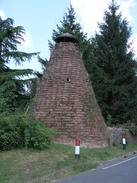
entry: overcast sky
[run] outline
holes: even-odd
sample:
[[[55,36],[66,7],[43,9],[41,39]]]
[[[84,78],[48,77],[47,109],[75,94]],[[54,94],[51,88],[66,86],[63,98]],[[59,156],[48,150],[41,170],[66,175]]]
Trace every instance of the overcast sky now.
[[[51,37],[53,29],[56,29],[56,24],[59,24],[63,17],[69,7],[70,3],[72,4],[75,10],[76,14],[77,20],[83,28],[84,33],[88,33],[88,37],[94,36],[96,30],[98,33],[98,29],[97,22],[101,23],[103,21],[104,11],[108,8],[108,4],[112,0],[39,0],[41,1],[33,0],[0,0],[0,16],[4,19],[8,17],[13,18],[15,22],[14,26],[19,25],[24,27],[26,31],[25,41],[20,48],[22,51],[31,52],[41,52],[40,57],[49,59],[50,55],[48,44],[48,40],[51,40]],[[132,38],[134,41],[134,49],[137,58],[137,12],[136,14],[137,6],[137,0],[117,0],[117,3],[120,4],[120,11],[122,12],[123,18],[127,18],[130,27],[132,27]],[[29,63],[25,63],[23,67],[32,69],[37,70],[41,70],[40,64],[38,65],[36,60],[33,60]]]

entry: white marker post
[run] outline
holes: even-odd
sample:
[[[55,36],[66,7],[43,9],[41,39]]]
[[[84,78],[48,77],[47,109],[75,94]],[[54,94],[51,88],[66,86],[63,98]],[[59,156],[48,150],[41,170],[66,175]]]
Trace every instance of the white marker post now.
[[[126,147],[126,139],[124,134],[123,133],[122,138],[123,148],[125,151]]]
[[[75,158],[81,159],[80,158],[80,140],[76,139],[75,154]]]

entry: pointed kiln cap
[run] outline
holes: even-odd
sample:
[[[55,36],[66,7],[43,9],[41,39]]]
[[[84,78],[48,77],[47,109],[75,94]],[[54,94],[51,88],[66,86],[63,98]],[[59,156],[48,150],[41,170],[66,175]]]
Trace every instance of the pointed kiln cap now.
[[[74,36],[69,33],[65,33],[63,34],[62,34],[56,37],[55,39],[56,43],[65,42],[67,42],[78,43],[78,39]]]

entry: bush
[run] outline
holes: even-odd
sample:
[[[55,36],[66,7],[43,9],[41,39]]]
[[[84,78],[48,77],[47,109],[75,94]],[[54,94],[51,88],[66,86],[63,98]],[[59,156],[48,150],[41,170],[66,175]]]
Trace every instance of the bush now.
[[[137,124],[134,123],[130,121],[128,121],[126,125],[126,128],[130,130],[129,131],[134,135],[137,134]]]
[[[53,129],[45,128],[45,124],[36,120],[29,120],[23,115],[16,115],[2,116],[1,114],[0,119],[0,150],[9,150],[14,148],[21,147],[41,149],[48,148],[51,142],[52,138],[55,133],[55,130]]]

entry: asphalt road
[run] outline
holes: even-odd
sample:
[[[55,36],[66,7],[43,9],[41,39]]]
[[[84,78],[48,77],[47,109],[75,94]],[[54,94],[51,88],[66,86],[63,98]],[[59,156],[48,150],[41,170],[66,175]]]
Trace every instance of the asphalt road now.
[[[95,170],[86,172],[72,177],[64,180],[58,181],[55,183],[137,183],[137,154],[133,154],[126,157],[119,158],[105,163]]]

